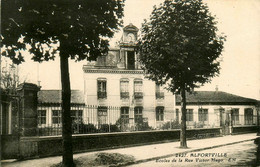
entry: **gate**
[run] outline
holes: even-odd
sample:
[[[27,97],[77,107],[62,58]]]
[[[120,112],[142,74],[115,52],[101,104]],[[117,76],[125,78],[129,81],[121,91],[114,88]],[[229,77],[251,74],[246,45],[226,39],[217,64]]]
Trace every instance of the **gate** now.
[[[1,99],[1,129],[0,127],[1,133],[1,158],[4,159],[15,159],[19,158],[19,131],[20,127],[19,122],[20,122],[19,118],[20,104],[20,97],[18,96],[10,95],[6,95],[2,94]]]

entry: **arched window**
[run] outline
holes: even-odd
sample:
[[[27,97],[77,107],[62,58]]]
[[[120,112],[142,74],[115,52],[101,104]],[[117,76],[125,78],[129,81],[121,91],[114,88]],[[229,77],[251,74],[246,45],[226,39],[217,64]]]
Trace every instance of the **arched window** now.
[[[121,99],[124,98],[129,98],[129,79],[120,79],[120,95]]]
[[[143,97],[143,83],[142,79],[135,79],[134,82],[134,95],[135,99],[142,99]]]
[[[129,122],[129,107],[121,107],[120,116],[124,124],[128,124]]]
[[[143,121],[143,107],[139,106],[137,107],[135,107],[134,110],[134,117],[135,123],[142,123]]]
[[[163,106],[160,106],[156,107],[156,121],[164,121],[164,107]]]
[[[106,78],[98,78],[97,81],[97,91],[98,99],[105,98],[107,97],[107,82]]]
[[[162,86],[161,86],[157,84],[156,85],[156,91],[155,96],[156,94],[156,99],[163,99],[164,97],[164,92]]]

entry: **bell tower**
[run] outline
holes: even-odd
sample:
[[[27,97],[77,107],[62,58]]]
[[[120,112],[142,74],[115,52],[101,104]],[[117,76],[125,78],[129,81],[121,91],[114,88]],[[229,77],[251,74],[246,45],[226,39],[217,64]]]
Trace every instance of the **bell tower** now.
[[[124,59],[125,61],[125,68],[129,70],[134,70],[138,68],[137,65],[137,56],[134,50],[135,46],[136,48],[137,40],[137,34],[139,30],[138,28],[131,23],[130,24],[123,28],[123,34],[119,45],[120,47],[120,57]]]

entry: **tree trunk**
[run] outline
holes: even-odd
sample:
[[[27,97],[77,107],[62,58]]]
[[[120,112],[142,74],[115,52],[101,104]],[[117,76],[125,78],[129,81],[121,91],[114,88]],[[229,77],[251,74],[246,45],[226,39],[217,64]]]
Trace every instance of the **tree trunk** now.
[[[181,121],[181,125],[180,140],[180,147],[183,148],[187,148],[186,135],[186,95],[185,86],[181,88],[181,110],[182,114]]]
[[[63,152],[62,161],[63,167],[70,167],[74,166],[73,159],[72,140],[72,124],[70,110],[71,92],[70,83],[69,70],[68,55],[63,51],[67,50],[63,47],[62,42],[60,42],[60,67],[61,75],[62,95],[62,140],[63,140],[62,144],[63,148]]]

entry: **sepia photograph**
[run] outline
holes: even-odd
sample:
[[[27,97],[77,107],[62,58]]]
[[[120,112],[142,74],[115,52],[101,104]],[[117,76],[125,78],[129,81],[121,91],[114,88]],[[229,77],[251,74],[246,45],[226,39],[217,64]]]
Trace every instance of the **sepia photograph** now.
[[[70,1],[66,0],[1,0],[0,13],[1,24],[0,33],[1,53],[0,62],[0,155],[1,159],[0,167],[117,167],[121,166],[138,167],[203,167],[242,166],[249,167],[260,166],[260,0],[79,0]]]

